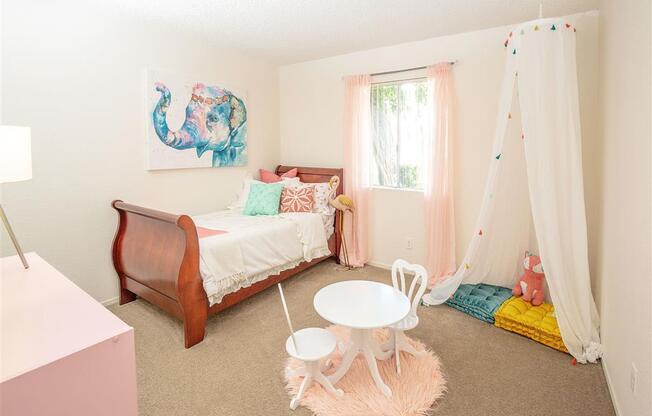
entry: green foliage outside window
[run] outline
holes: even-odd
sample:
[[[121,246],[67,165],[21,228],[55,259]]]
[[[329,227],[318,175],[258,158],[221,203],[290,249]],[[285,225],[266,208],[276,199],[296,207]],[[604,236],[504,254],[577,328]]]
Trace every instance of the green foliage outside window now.
[[[400,187],[407,188],[417,188],[417,167],[412,165],[400,165]]]
[[[373,84],[371,90],[372,149],[373,153],[372,168],[372,181],[373,185],[401,188],[419,189],[423,188],[423,164],[422,159],[427,128],[426,124],[428,107],[428,86],[424,79],[411,82]]]

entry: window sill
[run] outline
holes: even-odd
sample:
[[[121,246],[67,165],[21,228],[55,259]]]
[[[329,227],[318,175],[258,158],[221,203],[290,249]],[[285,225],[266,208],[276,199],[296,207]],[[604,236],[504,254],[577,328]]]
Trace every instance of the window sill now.
[[[376,185],[369,187],[373,190],[381,190],[386,191],[384,190],[402,192],[425,193],[423,189],[403,188],[391,187],[385,186]]]

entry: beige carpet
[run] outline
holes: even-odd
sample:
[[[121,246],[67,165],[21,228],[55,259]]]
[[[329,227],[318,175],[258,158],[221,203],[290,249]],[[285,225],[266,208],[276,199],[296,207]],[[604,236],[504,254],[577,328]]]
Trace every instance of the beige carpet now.
[[[277,289],[273,287],[209,319],[205,341],[188,350],[184,349],[181,323],[142,300],[109,308],[118,316],[135,328],[140,415],[144,416],[191,415],[248,415],[310,415],[304,407],[292,412],[289,408],[289,397],[285,391],[282,372],[286,357],[284,343],[288,334]],[[433,411],[436,416],[504,415],[527,415],[538,416],[562,415],[613,416],[614,412],[601,366],[597,364],[572,366],[570,356],[472,318],[446,306],[419,309],[421,319],[419,327],[409,332],[410,336],[421,340],[441,358],[448,391]],[[389,272],[371,267],[353,271],[343,271],[330,260],[284,282],[289,308],[296,328],[329,325],[315,313],[312,304],[313,295],[323,286],[339,280],[364,279],[390,282]]]

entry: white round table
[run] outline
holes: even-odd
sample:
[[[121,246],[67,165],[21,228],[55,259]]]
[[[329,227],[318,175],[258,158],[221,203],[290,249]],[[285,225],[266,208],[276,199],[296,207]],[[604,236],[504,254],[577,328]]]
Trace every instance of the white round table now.
[[[337,383],[347,372],[358,353],[363,353],[372,376],[378,388],[387,396],[391,396],[391,390],[383,381],[377,368],[376,359],[385,359],[391,356],[391,351],[383,352],[373,337],[373,330],[391,325],[400,321],[408,315],[410,308],[410,303],[406,295],[390,286],[379,282],[358,280],[336,282],[318,291],[314,298],[314,308],[319,315],[331,323],[351,328],[351,343],[344,353],[341,365],[329,378],[333,384]]]

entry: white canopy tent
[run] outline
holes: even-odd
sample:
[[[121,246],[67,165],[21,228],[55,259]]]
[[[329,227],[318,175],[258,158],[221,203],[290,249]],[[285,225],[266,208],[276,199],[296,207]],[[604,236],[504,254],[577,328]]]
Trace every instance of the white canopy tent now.
[[[526,249],[539,253],[562,337],[569,352],[580,362],[595,361],[600,355],[599,320],[591,291],[588,263],[586,223],[583,186],[581,140],[576,65],[576,42],[574,24],[561,18],[549,18],[523,23],[512,31],[506,41],[507,58],[498,112],[493,152],[476,230],[463,261],[454,275],[438,283],[424,298],[424,302],[431,305],[441,304],[450,297],[461,283],[486,283],[512,288],[522,271],[522,260]]]

